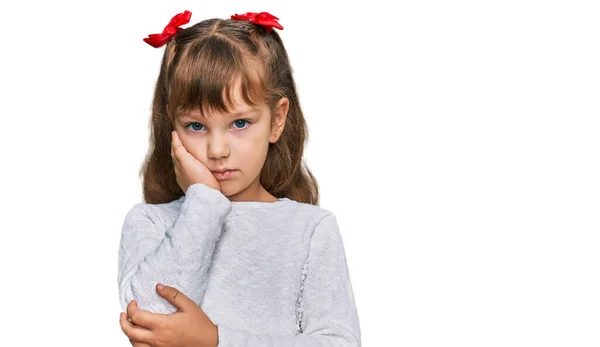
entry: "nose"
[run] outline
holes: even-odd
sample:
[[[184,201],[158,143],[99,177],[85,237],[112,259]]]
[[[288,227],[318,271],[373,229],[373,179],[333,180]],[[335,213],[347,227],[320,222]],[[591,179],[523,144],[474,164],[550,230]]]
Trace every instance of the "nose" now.
[[[208,140],[207,156],[211,159],[217,160],[230,155],[230,150],[229,145],[227,141],[227,135],[223,134],[215,133],[210,136]]]

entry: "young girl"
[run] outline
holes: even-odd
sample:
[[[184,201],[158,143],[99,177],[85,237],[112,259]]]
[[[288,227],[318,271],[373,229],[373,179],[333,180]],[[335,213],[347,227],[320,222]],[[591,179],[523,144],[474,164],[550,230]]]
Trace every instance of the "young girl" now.
[[[118,273],[120,304],[126,312],[121,314],[121,327],[134,346],[360,346],[362,337],[342,239],[334,214],[318,206],[318,185],[302,159],[307,130],[286,50],[275,28],[283,29],[275,17],[265,12],[235,15],[228,19],[208,19],[183,30],[179,26],[189,22],[191,13],[186,11],[175,16],[161,34],[150,35],[144,41],[155,47],[166,46],[154,94],[151,124],[151,146],[142,170],[144,203],[135,204],[125,217],[119,250]]]

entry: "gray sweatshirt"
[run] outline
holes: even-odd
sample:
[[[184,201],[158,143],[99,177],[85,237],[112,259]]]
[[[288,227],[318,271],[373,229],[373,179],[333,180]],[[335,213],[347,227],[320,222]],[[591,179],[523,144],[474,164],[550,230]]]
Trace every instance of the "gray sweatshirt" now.
[[[155,288],[157,283],[175,287],[195,302],[218,327],[219,347],[261,346],[285,347],[292,346],[361,346],[360,325],[342,239],[334,214],[320,207],[283,198],[275,202],[232,202],[219,191],[200,183],[190,185],[185,196],[169,203],[159,204],[137,203],[127,214],[124,220],[118,253],[118,279],[120,304],[125,312],[130,300],[136,300],[140,309],[163,314],[174,313],[177,309],[157,293]]]

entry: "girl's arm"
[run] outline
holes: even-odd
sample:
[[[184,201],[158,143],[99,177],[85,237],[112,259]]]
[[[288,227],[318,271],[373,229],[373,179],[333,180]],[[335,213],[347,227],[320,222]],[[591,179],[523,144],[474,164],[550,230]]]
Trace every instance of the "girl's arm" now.
[[[226,217],[231,210],[231,202],[219,191],[197,182],[188,188],[178,216],[173,226],[165,231],[158,230],[154,222],[147,212],[142,203],[136,205],[130,210],[125,218],[120,243],[118,262],[118,279],[120,304],[125,312],[130,300],[136,300],[140,309],[156,313],[169,314],[178,310],[158,294],[155,288],[157,283],[175,287],[198,304],[204,295],[207,283],[208,271],[216,244],[222,232],[222,227]]]
[[[303,331],[299,334],[286,336],[276,335],[255,334],[216,323],[218,327],[219,347],[261,346],[284,347],[317,346],[346,346],[361,347],[361,335],[358,314],[355,302],[343,243],[334,214],[328,214],[317,226],[311,238],[308,259],[308,270],[306,275],[302,294],[304,310],[301,325]]]

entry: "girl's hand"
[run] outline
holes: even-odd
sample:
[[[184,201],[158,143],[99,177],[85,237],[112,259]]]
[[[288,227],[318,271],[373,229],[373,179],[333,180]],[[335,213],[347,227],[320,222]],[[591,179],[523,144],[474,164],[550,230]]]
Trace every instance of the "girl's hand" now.
[[[181,142],[176,131],[172,131],[172,135],[171,154],[174,166],[177,182],[185,194],[190,185],[197,183],[202,183],[214,189],[220,190],[220,185],[211,172],[205,165],[198,160],[190,153],[186,149]]]
[[[133,347],[152,347],[152,346],[145,343],[135,341],[131,339],[129,339],[129,340]]]
[[[179,311],[167,315],[154,313],[139,309],[133,299],[127,307],[127,313],[121,313],[120,322],[122,329],[134,347],[184,347],[188,346],[203,347],[216,347],[218,343],[218,328],[195,302],[173,287],[165,286],[161,290],[157,285],[157,290],[160,296],[164,298],[176,307]]]

